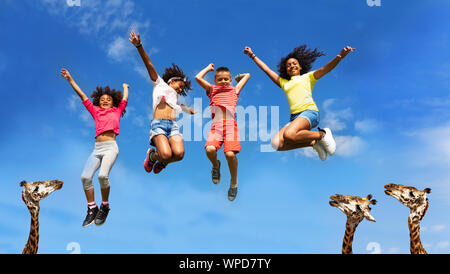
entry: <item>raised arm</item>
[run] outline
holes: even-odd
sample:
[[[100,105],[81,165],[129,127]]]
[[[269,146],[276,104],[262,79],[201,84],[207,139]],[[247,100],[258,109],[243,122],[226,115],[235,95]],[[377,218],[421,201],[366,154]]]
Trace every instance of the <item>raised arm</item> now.
[[[211,85],[209,82],[204,79],[205,76],[208,72],[213,71],[214,71],[214,64],[210,63],[212,64],[210,64],[196,75],[195,78],[196,80],[199,84],[202,87],[208,92],[210,91]]]
[[[242,74],[238,74],[235,79],[238,83],[236,86],[236,93],[239,94],[249,79],[250,77],[250,73],[246,73]]]
[[[185,106],[187,105],[181,104],[180,106],[183,111],[189,114],[193,114],[192,115],[198,112],[194,111],[192,108]]]
[[[133,29],[130,34],[130,36],[129,41],[137,48],[140,55],[146,67],[150,77],[152,81],[156,81],[158,77],[158,75],[148,55],[144,49],[141,43],[140,33],[136,37],[136,35]]]
[[[244,52],[247,55],[255,62],[260,69],[264,71],[273,82],[278,86],[280,86],[279,80],[280,78],[278,74],[270,69],[266,64],[255,55],[250,47],[245,47]]]
[[[124,90],[122,100],[128,101],[128,97],[129,91],[128,92],[129,86],[129,85],[125,83],[123,83],[123,92]]]
[[[61,73],[61,76],[67,80],[75,91],[78,94],[82,101],[84,101],[89,98],[84,94],[84,93],[79,87],[73,79],[68,70],[64,69],[62,69],[60,73]]]
[[[340,54],[337,55],[337,56],[324,66],[322,68],[318,69],[314,72],[314,76],[317,81],[319,79],[328,73],[336,67],[342,59],[346,57],[348,53],[355,50],[356,49],[349,46],[347,46],[341,50]]]

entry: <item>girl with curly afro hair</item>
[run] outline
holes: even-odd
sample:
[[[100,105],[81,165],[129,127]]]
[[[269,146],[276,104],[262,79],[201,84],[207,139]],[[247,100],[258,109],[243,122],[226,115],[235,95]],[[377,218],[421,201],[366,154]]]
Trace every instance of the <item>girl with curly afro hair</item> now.
[[[179,127],[176,121],[176,117],[183,111],[189,114],[195,114],[194,110],[182,104],[178,104],[178,95],[185,96],[187,91],[191,89],[191,82],[177,65],[173,64],[170,68],[166,68],[162,77],[159,76],[148,55],[142,46],[140,35],[137,35],[132,29],[129,40],[137,49],[146,67],[153,85],[153,119],[151,123],[150,138],[150,145],[155,146],[156,150],[153,148],[148,149],[146,158],[144,162],[144,168],[149,174],[152,170],[156,174],[160,172],[170,163],[182,160],[185,152],[182,136],[179,130]]]
[[[290,122],[281,129],[272,140],[272,147],[279,151],[289,150],[311,146],[318,154],[321,160],[326,160],[327,154],[333,155],[336,148],[336,144],[329,128],[322,129],[318,128],[318,131],[311,131],[311,129],[317,127],[319,122],[319,111],[312,97],[312,91],[315,83],[319,79],[335,68],[342,59],[346,57],[348,53],[355,49],[348,46],[343,48],[339,54],[324,66],[316,70],[311,71],[314,61],[325,54],[317,49],[312,50],[303,44],[295,49],[286,56],[281,59],[278,65],[278,74],[270,69],[268,66],[255,55],[250,47],[245,47],[244,53],[250,57],[262,71],[264,71],[273,82],[282,89],[287,97],[291,113]]]
[[[119,135],[119,122],[125,111],[128,99],[128,91],[129,85],[124,82],[123,87],[124,93],[113,89],[108,86],[104,88],[98,86],[91,96],[93,103],[89,99],[76,83],[67,69],[62,69],[61,74],[70,84],[81,99],[83,104],[93,117],[95,124],[95,144],[94,149],[87,161],[82,174],[81,178],[88,205],[88,211],[82,226],[85,227],[95,222],[96,225],[101,225],[105,222],[110,209],[109,204],[110,183],[109,178],[109,173],[118,155],[118,147],[116,141],[116,136]],[[101,187],[102,203],[99,210],[95,201],[94,194],[94,187],[92,181],[93,176],[99,168],[98,178]]]

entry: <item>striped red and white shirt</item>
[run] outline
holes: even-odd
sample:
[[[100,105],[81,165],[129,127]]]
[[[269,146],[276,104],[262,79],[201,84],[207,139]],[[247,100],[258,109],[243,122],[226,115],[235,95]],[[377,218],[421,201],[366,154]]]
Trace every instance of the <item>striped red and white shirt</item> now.
[[[210,106],[213,119],[215,114],[215,107],[222,107],[235,116],[236,116],[236,107],[238,99],[238,95],[234,86],[221,86],[211,85],[211,88],[207,95],[210,99]]]

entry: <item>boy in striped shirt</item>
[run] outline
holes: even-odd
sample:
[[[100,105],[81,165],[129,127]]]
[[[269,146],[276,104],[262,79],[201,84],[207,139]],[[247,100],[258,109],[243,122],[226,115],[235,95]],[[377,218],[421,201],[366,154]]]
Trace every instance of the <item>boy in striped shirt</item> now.
[[[231,74],[228,68],[224,67],[220,67],[216,70],[215,75],[214,86],[207,82],[204,78],[207,73],[214,70],[214,64],[210,64],[195,76],[195,80],[206,90],[207,95],[210,99],[210,106],[213,120],[209,134],[205,146],[207,156],[212,164],[212,182],[217,185],[220,181],[220,162],[217,158],[217,152],[224,143],[224,151],[230,172],[231,178],[230,187],[228,191],[228,200],[233,201],[237,194],[237,168],[238,164],[236,154],[239,153],[241,148],[238,129],[236,121],[236,106],[241,89],[244,87],[250,77],[250,73],[240,74],[234,78],[238,83],[235,87],[231,86],[232,82]]]

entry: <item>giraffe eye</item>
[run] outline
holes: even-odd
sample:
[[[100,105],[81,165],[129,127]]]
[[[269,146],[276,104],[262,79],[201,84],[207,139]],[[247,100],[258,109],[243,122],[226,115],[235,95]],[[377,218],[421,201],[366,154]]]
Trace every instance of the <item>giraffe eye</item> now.
[[[37,192],[39,189],[38,185],[34,190],[34,192]]]
[[[409,193],[410,197],[414,197],[414,196],[413,192],[411,192]]]
[[[356,209],[359,211],[361,211],[361,207],[358,205],[356,205]]]

